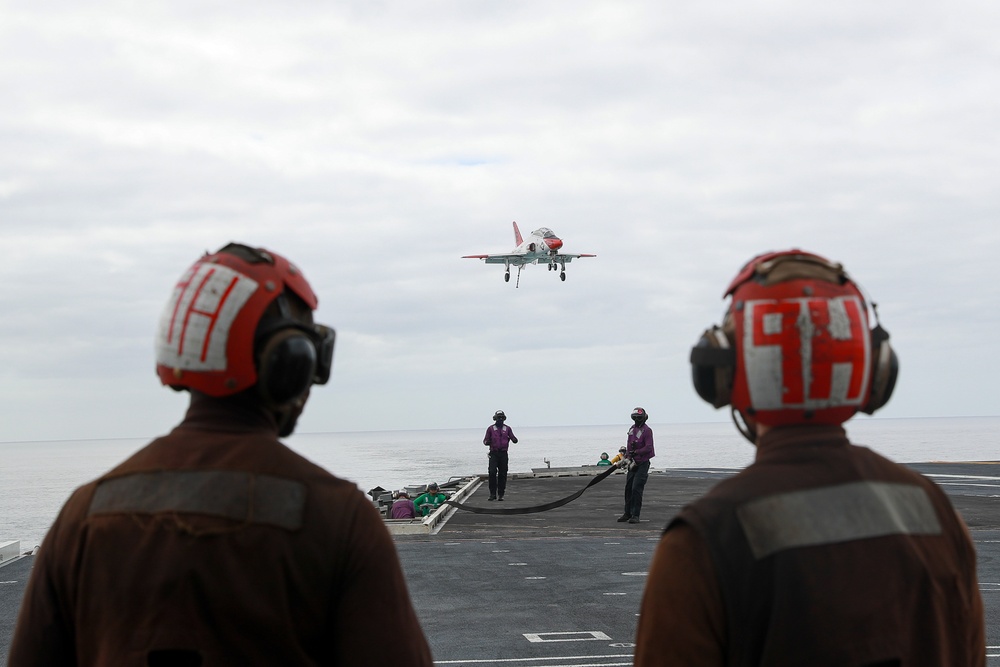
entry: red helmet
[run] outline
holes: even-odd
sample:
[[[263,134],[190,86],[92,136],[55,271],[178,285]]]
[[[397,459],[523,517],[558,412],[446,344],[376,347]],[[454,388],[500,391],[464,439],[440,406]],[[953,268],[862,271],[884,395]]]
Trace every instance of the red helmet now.
[[[323,383],[328,379],[333,346],[333,330],[293,318],[286,303],[285,290],[291,292],[311,310],[317,308],[317,297],[299,269],[283,257],[267,250],[230,243],[215,253],[204,255],[180,278],[162,314],[156,342],[157,373],[162,383],[171,387],[192,389],[217,397],[234,394],[257,384],[259,376],[267,375],[267,369],[258,368],[257,358],[265,341],[258,339],[262,334],[281,341],[275,344],[279,349],[266,355],[279,368],[275,373],[295,372],[302,377],[303,390],[313,383]],[[262,332],[258,326],[269,306],[279,298],[280,316]],[[288,341],[288,330],[302,332],[297,340]]]
[[[729,404],[743,415],[770,426],[800,423],[841,424],[860,410],[871,413],[889,399],[899,365],[888,343],[888,333],[879,326],[870,329],[865,298],[840,265],[808,252],[791,250],[760,255],[751,260],[729,285],[724,295],[732,297],[722,328],[707,330],[691,354],[695,387],[699,394],[717,407]]]

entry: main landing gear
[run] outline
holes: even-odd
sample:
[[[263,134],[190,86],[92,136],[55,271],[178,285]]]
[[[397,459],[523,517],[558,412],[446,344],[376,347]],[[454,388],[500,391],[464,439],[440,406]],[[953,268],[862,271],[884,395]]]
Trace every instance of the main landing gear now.
[[[561,264],[561,271],[559,265],[554,262],[552,262],[547,265],[549,271],[560,271],[560,277],[561,281],[566,281],[565,264]]]
[[[510,278],[510,274],[509,269],[505,272],[504,278],[505,282],[509,282]]]

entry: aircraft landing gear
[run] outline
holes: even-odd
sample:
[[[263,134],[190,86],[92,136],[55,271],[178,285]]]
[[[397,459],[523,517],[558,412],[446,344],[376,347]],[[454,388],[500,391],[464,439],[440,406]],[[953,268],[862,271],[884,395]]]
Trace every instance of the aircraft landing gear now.
[[[566,275],[565,270],[564,270],[560,272],[560,277],[561,281],[565,281],[566,279]]]
[[[510,278],[510,273],[508,269],[507,273],[506,271],[504,277],[505,282],[509,282]]]

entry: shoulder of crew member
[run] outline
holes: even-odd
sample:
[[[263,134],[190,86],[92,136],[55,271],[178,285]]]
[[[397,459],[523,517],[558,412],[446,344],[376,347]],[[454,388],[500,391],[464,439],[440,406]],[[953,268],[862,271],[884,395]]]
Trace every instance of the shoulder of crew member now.
[[[636,637],[635,666],[670,664],[696,665],[708,667],[725,665],[726,641],[726,618],[720,590],[706,543],[693,527],[680,522],[665,533],[654,553],[641,606]]]
[[[366,520],[356,522],[347,537],[348,547],[347,561],[343,570],[346,574],[337,608],[343,611],[331,615],[330,637],[337,643],[340,655],[346,664],[410,664],[428,666],[432,665],[431,655],[408,594],[400,562],[393,541],[376,509],[369,501],[358,509]],[[393,640],[389,642],[358,642],[356,638],[368,636],[371,631],[371,618],[378,618],[384,626],[393,628]],[[356,614],[347,610],[366,609],[366,614]]]

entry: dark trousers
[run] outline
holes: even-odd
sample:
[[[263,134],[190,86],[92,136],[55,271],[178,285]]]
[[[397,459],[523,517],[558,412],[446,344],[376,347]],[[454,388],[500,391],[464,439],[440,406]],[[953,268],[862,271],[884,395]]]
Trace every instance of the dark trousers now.
[[[625,485],[625,492],[624,513],[630,516],[639,517],[642,503],[643,491],[648,478],[648,473],[651,462],[648,461],[640,463],[636,463],[632,469],[628,470]]]
[[[491,450],[489,454],[489,468],[488,466],[490,496],[503,496],[505,492],[508,469],[508,451]]]

